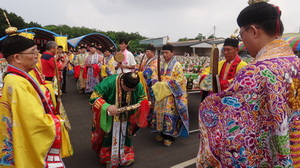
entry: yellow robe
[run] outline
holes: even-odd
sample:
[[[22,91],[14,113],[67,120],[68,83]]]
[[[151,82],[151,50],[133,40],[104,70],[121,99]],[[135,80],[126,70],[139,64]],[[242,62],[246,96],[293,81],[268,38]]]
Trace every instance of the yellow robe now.
[[[245,66],[248,64],[242,60],[241,61],[238,65],[236,69],[235,75],[238,71],[239,71]],[[219,61],[218,64],[218,73],[220,77],[221,75],[221,70],[223,66],[226,61],[227,60],[221,60],[223,61]],[[202,78],[202,76],[206,76],[209,75],[211,72],[210,67],[206,67],[208,68],[205,68],[201,75]],[[224,76],[227,76],[229,68],[231,67],[229,65],[227,69],[227,74],[224,74]],[[228,81],[229,85],[231,83],[233,79],[229,79]],[[206,77],[200,79],[203,79],[200,82]],[[224,80],[223,78],[222,80]]]
[[[0,101],[0,132],[1,130],[0,139],[0,166],[23,168],[43,168],[45,163],[45,158],[55,138],[55,127],[53,119],[50,115],[46,114],[40,98],[38,94],[30,82],[22,77],[15,75],[9,74],[5,77],[4,82],[3,95]],[[8,162],[4,164],[2,159],[6,157],[10,157],[15,164]]]
[[[238,66],[237,65],[236,72],[237,72],[242,68],[247,65],[247,63],[243,61],[241,61]],[[226,60],[221,60],[223,61],[219,61],[218,64],[218,74],[220,74],[221,68],[222,70],[223,64],[224,64]],[[206,75],[208,75],[210,72],[210,67],[206,67],[208,68],[204,68],[206,69],[202,72],[201,76]]]
[[[179,114],[177,109],[178,105],[175,100],[180,98],[182,101],[181,107],[187,107],[186,81],[184,77],[183,72],[182,65],[178,62],[174,63],[172,70],[169,64],[174,61],[172,59],[169,63],[162,63],[161,67],[164,67],[164,73],[161,74],[161,82],[156,82],[152,87],[156,99],[155,104],[154,111],[151,117],[151,128],[166,135],[174,137],[178,137],[180,135],[187,135],[185,134],[180,134],[188,130],[187,126],[182,123],[188,124],[188,115],[187,108],[184,114]],[[176,81],[179,85],[181,92],[182,90],[182,95],[179,97],[175,97],[172,91],[168,84],[171,81]],[[156,69],[153,74],[153,81],[158,80],[158,73]],[[167,69],[170,68],[170,74],[167,74]],[[185,117],[183,122],[182,117]],[[182,127],[185,126],[185,129]]]
[[[47,89],[51,92],[50,93],[51,98],[54,108],[56,107],[56,100],[54,91],[53,84],[51,81],[45,81],[46,84],[43,85],[41,84],[40,83],[40,87],[44,94],[46,93]],[[28,73],[31,77],[32,77],[37,81],[38,81],[37,78],[37,77],[33,70]]]

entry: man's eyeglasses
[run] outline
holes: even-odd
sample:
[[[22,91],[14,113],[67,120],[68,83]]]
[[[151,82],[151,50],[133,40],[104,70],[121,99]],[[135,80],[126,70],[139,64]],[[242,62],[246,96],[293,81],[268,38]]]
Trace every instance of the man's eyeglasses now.
[[[238,40],[241,41],[242,41],[242,34],[251,28],[249,27],[251,26],[247,27],[244,31],[240,32],[238,36],[237,37]]]
[[[243,37],[242,39],[242,34],[247,31],[252,27],[250,26],[254,26],[256,29],[260,29],[262,27],[254,25],[250,25],[248,26],[247,26],[245,30],[239,33],[239,35],[237,37],[238,40],[241,41],[242,41]]]

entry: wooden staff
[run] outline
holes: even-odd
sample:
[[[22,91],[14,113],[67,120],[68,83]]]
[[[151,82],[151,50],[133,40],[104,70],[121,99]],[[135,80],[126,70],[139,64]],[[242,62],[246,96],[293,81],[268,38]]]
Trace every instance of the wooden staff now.
[[[218,82],[219,83],[218,69],[219,53],[219,49],[215,46],[213,46],[212,53],[211,61],[212,65],[211,63],[212,68],[211,66],[212,72],[212,89],[214,93],[218,93],[220,90]]]
[[[58,92],[57,99],[57,105],[56,107],[58,113],[59,111],[59,109],[61,101],[61,93],[60,86],[61,88],[60,83],[60,78],[57,65],[57,58],[54,58],[54,64],[55,74],[57,81]]]
[[[11,25],[5,12],[3,12],[4,15],[9,26],[10,28],[11,26]]]
[[[61,93],[60,82],[60,78],[57,65],[57,61],[56,59],[58,58],[54,58],[54,65],[55,75],[57,79],[58,94],[57,97],[56,110],[61,116],[65,121],[64,124],[67,130],[71,130],[71,126],[68,118],[63,106],[62,105]]]
[[[142,68],[142,64],[145,57],[145,54],[143,54],[143,56],[139,66],[139,70],[140,72]]]
[[[158,78],[159,83],[161,81],[161,77],[160,64],[160,52],[158,55],[157,64]]]

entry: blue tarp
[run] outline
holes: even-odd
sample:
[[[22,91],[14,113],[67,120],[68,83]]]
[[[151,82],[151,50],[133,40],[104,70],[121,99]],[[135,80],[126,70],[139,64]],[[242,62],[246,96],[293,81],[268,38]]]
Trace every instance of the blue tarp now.
[[[91,33],[89,34],[74,38],[68,40],[68,43],[73,47],[74,47],[87,44],[87,45],[91,45],[93,42],[96,45],[100,45],[104,48],[112,48],[110,47],[116,48],[116,44],[107,36],[100,33]]]

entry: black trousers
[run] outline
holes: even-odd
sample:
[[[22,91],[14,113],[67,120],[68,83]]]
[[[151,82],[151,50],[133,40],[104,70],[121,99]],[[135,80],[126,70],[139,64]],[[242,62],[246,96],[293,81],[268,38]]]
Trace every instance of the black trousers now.
[[[62,83],[62,87],[61,90],[62,88],[62,92],[66,92],[66,78],[67,72],[67,68],[64,68],[63,71],[63,77],[62,81],[63,79]]]
[[[45,77],[45,80],[49,81],[53,81],[53,77]]]
[[[209,91],[202,91],[201,102],[209,95]]]

